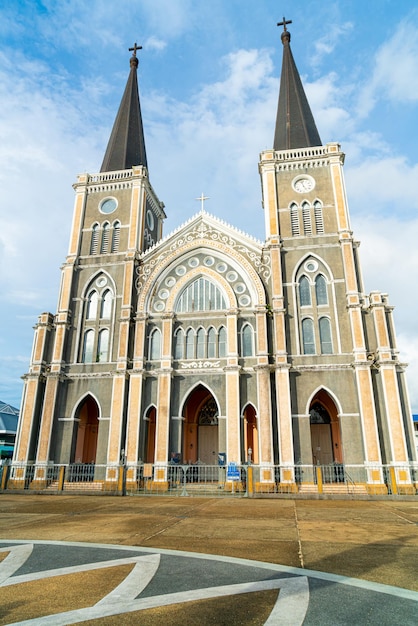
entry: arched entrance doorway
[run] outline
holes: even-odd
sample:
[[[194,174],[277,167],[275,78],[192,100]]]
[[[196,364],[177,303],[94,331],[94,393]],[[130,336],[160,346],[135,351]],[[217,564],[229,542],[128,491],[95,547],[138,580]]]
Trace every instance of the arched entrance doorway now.
[[[97,403],[92,396],[88,395],[82,402],[76,412],[76,417],[79,421],[77,431],[75,450],[73,461],[77,463],[90,464],[94,464],[96,460],[97,443],[99,422],[99,408]]]
[[[257,464],[259,463],[258,452],[258,428],[256,411],[253,405],[250,404],[245,407],[243,414],[242,427],[242,444],[241,459],[248,462],[250,455],[249,450],[251,450],[251,459],[252,463]]]
[[[313,462],[316,465],[328,465],[334,463],[343,464],[343,459],[340,427],[337,409],[333,401],[326,391],[322,390],[313,398],[309,411]]]
[[[152,405],[147,411],[144,418],[145,424],[145,442],[144,461],[147,463],[154,463],[155,455],[156,422],[156,408]]]
[[[208,465],[217,465],[218,459],[218,419],[219,411],[216,401],[210,391],[202,385],[198,385],[191,393],[184,406],[183,413],[184,421],[183,444],[183,462],[193,464],[199,462]]]

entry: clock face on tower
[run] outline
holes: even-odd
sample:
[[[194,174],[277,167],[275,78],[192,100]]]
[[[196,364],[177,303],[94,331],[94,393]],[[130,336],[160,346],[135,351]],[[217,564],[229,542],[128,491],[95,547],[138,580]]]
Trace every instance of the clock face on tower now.
[[[292,181],[292,185],[294,190],[299,193],[305,193],[313,190],[315,186],[315,180],[310,176],[298,176]]]

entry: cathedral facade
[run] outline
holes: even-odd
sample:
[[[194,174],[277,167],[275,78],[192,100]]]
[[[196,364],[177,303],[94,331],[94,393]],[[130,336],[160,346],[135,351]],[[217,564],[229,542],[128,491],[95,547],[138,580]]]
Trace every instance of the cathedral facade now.
[[[130,63],[130,72],[100,173],[79,175],[74,186],[75,202],[69,249],[62,271],[57,313],[42,313],[36,326],[30,368],[24,379],[24,393],[15,453],[13,483],[19,485],[18,467],[31,462],[35,467],[33,485],[43,486],[47,464],[106,466],[106,481],[115,480],[117,466],[127,463],[128,480],[135,481],[135,469],[142,464],[153,465],[153,482],[167,485],[169,464],[252,464],[258,486],[280,483],[296,486],[297,466],[363,465],[365,483],[385,490],[382,465],[394,467],[399,485],[412,484],[408,466],[415,458],[413,428],[403,365],[399,359],[391,307],[385,293],[364,293],[358,250],[351,228],[343,174],[344,155],[338,143],[322,144],[290,49],[290,35],[284,23],[282,73],[273,148],[262,152],[259,163],[266,240],[261,242],[202,210],[170,235],[163,237],[164,206],[150,183],[138,91],[136,45]]]

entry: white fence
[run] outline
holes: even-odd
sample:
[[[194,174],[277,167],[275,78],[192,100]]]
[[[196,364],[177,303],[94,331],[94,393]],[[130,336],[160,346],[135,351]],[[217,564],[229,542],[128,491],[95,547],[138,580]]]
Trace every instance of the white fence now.
[[[11,490],[44,492],[103,493],[125,495],[209,496],[249,497],[290,495],[296,497],[339,496],[416,496],[418,492],[418,464],[396,465],[351,465],[335,464],[323,466],[303,465],[238,465],[233,463],[223,466],[198,464],[194,465],[168,464],[103,465],[95,464],[45,465],[11,463],[0,467],[0,490]]]

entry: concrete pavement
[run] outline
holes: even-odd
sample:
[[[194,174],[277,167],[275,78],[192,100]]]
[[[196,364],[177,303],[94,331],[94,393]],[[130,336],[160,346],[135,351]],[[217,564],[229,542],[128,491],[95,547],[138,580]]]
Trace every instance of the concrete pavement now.
[[[122,624],[196,624],[255,624],[280,623],[280,615],[285,616],[284,624],[373,624],[416,623],[417,594],[418,502],[398,500],[383,501],[202,498],[15,495],[3,492],[0,496],[0,558],[6,574],[0,607],[0,624],[15,623],[35,617],[40,625],[41,616],[52,615],[50,623],[82,623],[121,624],[119,612],[124,612]],[[71,618],[68,612],[83,609],[91,612]],[[337,576],[354,578],[369,582],[350,582]],[[51,606],[51,598],[61,598],[60,606]],[[107,574],[103,580],[104,565],[92,567],[92,563],[107,564]],[[120,585],[119,600],[116,604],[114,588]],[[64,620],[79,620],[58,622],[57,614],[65,612]],[[143,589],[139,581],[149,580]],[[358,621],[364,609],[364,621]]]

